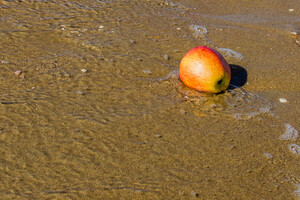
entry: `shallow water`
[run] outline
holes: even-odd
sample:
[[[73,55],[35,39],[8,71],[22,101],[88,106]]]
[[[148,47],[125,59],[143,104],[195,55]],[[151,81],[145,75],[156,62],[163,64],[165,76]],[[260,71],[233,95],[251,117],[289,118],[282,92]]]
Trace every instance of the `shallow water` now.
[[[204,199],[294,199],[299,198],[300,171],[299,142],[298,133],[300,129],[299,116],[300,105],[299,52],[298,36],[300,25],[299,3],[295,0],[284,1],[230,1],[226,2],[212,1],[122,1],[118,0],[106,1],[63,1],[51,0],[19,1],[0,1],[0,150],[1,154],[0,169],[0,199],[191,199],[195,198]],[[188,50],[198,45],[207,45],[220,51],[231,65],[233,71],[232,86],[224,93],[216,95],[199,94],[184,87],[175,74],[181,59]],[[279,98],[287,99],[286,103],[280,103]]]

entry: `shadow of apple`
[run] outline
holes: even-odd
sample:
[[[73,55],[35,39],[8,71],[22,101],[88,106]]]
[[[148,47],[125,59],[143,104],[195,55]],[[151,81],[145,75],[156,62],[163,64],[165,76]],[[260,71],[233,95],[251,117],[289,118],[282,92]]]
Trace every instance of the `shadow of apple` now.
[[[231,74],[231,79],[230,84],[228,88],[229,89],[233,89],[237,87],[241,87],[246,84],[247,80],[247,71],[242,67],[238,65],[232,64],[230,64]]]

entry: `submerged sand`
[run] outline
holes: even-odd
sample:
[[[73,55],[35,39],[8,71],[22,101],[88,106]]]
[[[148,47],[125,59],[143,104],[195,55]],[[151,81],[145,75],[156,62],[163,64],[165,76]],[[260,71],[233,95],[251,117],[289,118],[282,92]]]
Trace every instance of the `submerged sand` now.
[[[0,199],[223,199],[299,199],[300,169],[299,140],[300,82],[299,75],[300,51],[299,44],[300,16],[298,0],[280,1],[194,1],[190,0],[166,1],[129,0],[93,1],[84,0],[70,1],[48,0],[0,1],[0,164]],[[182,85],[174,72],[178,67],[181,59],[188,50],[199,45],[207,45],[220,51],[231,65],[233,72],[232,84],[242,88],[231,87],[227,92],[217,95],[204,95],[193,92]]]

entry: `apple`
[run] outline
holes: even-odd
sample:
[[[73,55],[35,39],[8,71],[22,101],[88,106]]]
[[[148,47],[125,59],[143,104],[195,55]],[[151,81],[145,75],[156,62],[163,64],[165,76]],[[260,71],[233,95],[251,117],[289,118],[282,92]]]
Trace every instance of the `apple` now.
[[[179,68],[179,76],[182,82],[188,87],[196,90],[201,92],[212,93],[219,93],[227,89],[230,82],[231,76],[231,71],[229,65],[225,59],[220,53],[215,50],[205,46],[200,46],[192,49],[185,55],[181,61]]]

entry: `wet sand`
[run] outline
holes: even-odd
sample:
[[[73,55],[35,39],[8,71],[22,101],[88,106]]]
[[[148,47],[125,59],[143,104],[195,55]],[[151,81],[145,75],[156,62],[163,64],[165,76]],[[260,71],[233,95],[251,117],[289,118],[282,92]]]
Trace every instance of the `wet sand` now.
[[[0,199],[223,199],[300,199],[300,146],[298,132],[300,128],[299,114],[300,108],[299,49],[300,13],[298,0],[280,1],[207,1],[180,0],[176,1],[116,1],[68,1],[48,0],[16,1],[0,1],[0,153]],[[196,93],[184,87],[175,75],[181,59],[188,50],[199,45],[206,45],[219,50],[231,65],[233,71],[232,84],[240,87],[232,87],[223,94],[207,95]]]

